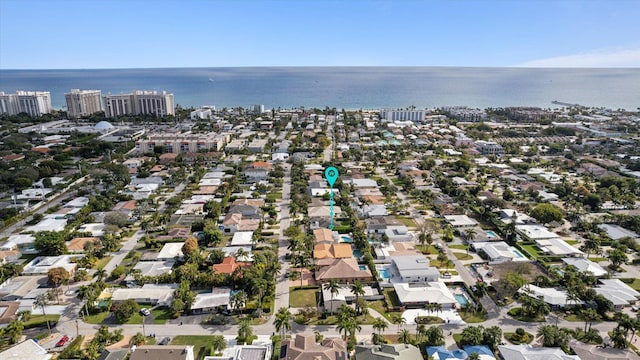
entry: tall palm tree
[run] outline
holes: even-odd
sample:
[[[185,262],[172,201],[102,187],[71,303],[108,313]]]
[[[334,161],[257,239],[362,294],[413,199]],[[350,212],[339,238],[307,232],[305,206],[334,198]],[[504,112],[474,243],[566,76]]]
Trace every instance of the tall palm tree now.
[[[401,314],[393,314],[392,321],[392,322],[398,326],[398,331],[400,331],[400,326],[406,323],[406,319],[403,318]]]
[[[332,315],[333,311],[333,302],[334,296],[338,294],[339,292],[339,287],[340,287],[337,281],[338,280],[333,279],[323,285],[323,288],[331,293],[331,303],[330,312]]]
[[[291,325],[292,315],[290,311],[285,307],[281,307],[278,311],[275,317],[274,324],[276,331],[281,332],[281,338],[284,339],[286,331],[291,330]]]
[[[406,329],[402,329],[398,334],[398,341],[404,344],[407,344],[411,342],[411,336],[410,332]]]
[[[354,284],[351,285],[351,292],[355,295],[356,299],[355,301],[356,307],[356,311],[359,315],[360,314],[360,310],[359,297],[364,295],[365,293],[363,285],[359,280],[356,280]]]
[[[21,320],[17,320],[11,322],[6,329],[6,333],[8,334],[10,341],[11,345],[17,343],[22,335],[22,333],[24,329],[24,324]]]
[[[46,321],[49,334],[51,334],[51,329],[49,321],[47,316],[45,312],[45,307],[47,303],[47,298],[46,294],[41,294],[36,296],[34,303],[36,306],[40,306],[41,308]]]
[[[239,325],[238,332],[238,338],[242,340],[246,341],[253,336],[253,331],[248,319],[244,319]]]
[[[99,281],[105,278],[107,274],[106,270],[103,268],[98,268],[100,269],[96,270],[94,276],[98,278],[98,282]]]
[[[379,334],[383,333],[381,332],[387,329],[388,327],[387,321],[383,318],[379,317],[373,320],[373,329],[378,331]]]
[[[422,337],[426,332],[426,326],[423,324],[417,324],[416,331],[416,341],[419,343]]]

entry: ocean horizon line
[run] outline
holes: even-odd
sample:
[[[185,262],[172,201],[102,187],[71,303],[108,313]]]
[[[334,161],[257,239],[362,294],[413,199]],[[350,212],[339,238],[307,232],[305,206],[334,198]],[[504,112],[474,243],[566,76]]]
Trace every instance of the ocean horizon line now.
[[[640,67],[570,67],[566,66],[542,67],[535,67],[515,65],[505,66],[478,66],[438,65],[241,65],[239,66],[175,66],[153,67],[112,67],[90,68],[0,68],[0,71],[89,71],[112,70],[158,70],[181,69],[280,69],[284,68],[305,69],[332,69],[347,68],[370,69],[388,69],[392,68],[403,69],[425,69],[429,68],[434,69],[520,69],[535,70],[535,69],[548,70],[640,70]]]

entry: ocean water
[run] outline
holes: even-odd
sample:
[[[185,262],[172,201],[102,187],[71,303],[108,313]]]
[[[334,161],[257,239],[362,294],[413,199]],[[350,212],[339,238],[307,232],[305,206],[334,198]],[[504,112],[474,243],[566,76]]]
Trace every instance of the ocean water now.
[[[0,91],[33,90],[50,91],[54,108],[60,109],[65,107],[64,93],[74,88],[102,90],[103,94],[130,92],[134,90],[165,90],[174,94],[176,103],[185,106],[215,105],[219,108],[264,104],[266,108],[319,107],[335,107],[339,109],[376,109],[415,106],[419,108],[463,105],[476,108],[518,106],[558,107],[550,102],[556,100],[568,103],[600,107],[634,109],[640,107],[640,68],[630,69],[548,69],[514,68],[405,67],[248,67],[244,68],[188,68],[142,69],[66,70],[0,70]]]

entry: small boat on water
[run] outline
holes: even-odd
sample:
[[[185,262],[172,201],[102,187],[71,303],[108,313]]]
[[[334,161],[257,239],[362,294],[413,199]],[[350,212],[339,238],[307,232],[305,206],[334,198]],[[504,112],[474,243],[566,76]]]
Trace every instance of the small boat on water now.
[[[216,81],[212,78],[209,78],[208,80],[209,82],[213,82]]]

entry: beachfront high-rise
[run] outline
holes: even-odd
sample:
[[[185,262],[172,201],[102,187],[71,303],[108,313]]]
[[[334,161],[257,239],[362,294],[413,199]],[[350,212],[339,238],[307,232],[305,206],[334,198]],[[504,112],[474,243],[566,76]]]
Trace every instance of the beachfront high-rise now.
[[[34,117],[40,116],[44,114],[51,113],[52,109],[50,92],[36,91],[18,91],[14,94],[5,94],[4,92],[0,92],[0,114],[16,115],[20,113],[26,113]]]
[[[106,117],[113,117],[127,115],[154,115],[158,117],[162,117],[175,114],[174,103],[174,95],[165,91],[160,92],[154,91],[141,91],[137,90],[129,94],[119,94],[113,95],[111,94],[103,96]]]
[[[68,116],[75,119],[91,115],[97,112],[102,112],[102,107],[101,90],[86,90],[72,89],[70,93],[66,93],[65,98],[67,106]]]

